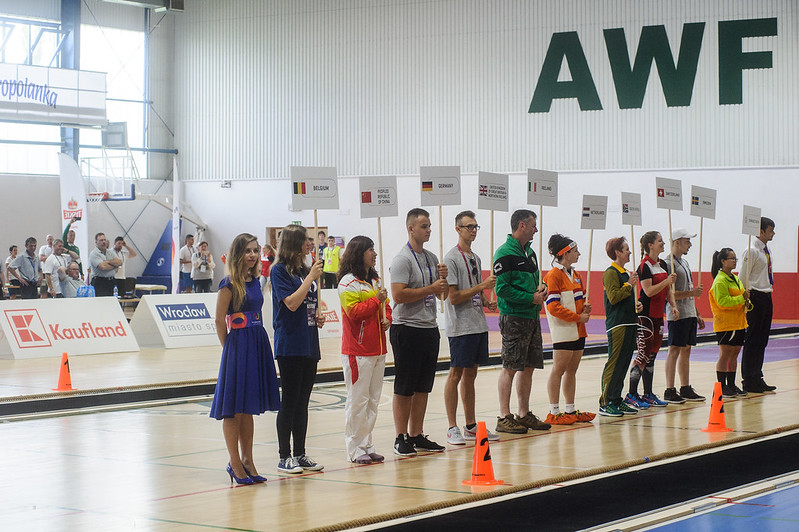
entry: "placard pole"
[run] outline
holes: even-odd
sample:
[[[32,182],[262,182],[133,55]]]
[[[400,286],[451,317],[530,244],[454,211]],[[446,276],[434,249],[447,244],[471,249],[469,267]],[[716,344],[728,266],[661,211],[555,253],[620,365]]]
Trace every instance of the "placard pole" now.
[[[492,275],[493,273],[494,242],[494,212],[493,208],[490,212],[490,271]],[[490,293],[490,300],[492,303],[496,301],[496,294],[493,288]]]
[[[594,234],[594,229],[591,229],[590,232],[589,242],[588,259],[587,272],[586,281],[585,300],[588,304],[590,297],[589,298],[590,291],[590,279],[592,259],[593,238]]]
[[[630,227],[631,235],[631,239],[629,247],[631,252],[632,263],[633,271],[637,270],[636,264],[635,251],[634,227],[631,223]],[[633,289],[634,300],[637,307],[638,299],[638,285],[636,282],[636,285],[632,287]]]
[[[378,290],[384,286],[383,268],[382,239],[382,230],[381,217],[377,217],[378,239],[378,248],[379,270],[380,279],[378,285]],[[385,302],[380,303],[380,312],[381,320],[385,318]]]
[[[537,259],[538,260],[539,278],[539,290],[543,285],[543,273],[541,268],[541,264],[543,253],[543,206],[542,203],[539,207],[538,232],[539,232],[539,251]]]
[[[443,221],[442,206],[440,205],[438,206],[439,224],[439,240],[440,248],[439,261],[443,261],[444,256],[443,251]],[[443,294],[440,297],[440,307],[442,314],[444,311],[444,299]]]

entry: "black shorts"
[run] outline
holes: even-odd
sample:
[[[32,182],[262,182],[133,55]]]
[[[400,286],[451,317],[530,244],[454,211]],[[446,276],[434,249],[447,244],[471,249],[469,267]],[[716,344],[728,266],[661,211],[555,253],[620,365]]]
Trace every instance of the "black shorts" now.
[[[697,317],[691,317],[668,322],[668,345],[677,347],[696,346],[697,326]]]
[[[586,338],[582,337],[574,341],[553,343],[553,350],[566,350],[573,351],[584,350]]]
[[[439,350],[440,334],[438,328],[421,328],[399,325],[391,325],[389,330],[394,359],[395,372],[394,387],[394,395],[411,396],[415,393],[428,393],[432,391]]]
[[[450,367],[460,367],[471,368],[477,365],[485,365],[489,362],[488,339],[488,332],[484,332],[452,337],[448,337],[450,349]]]
[[[718,345],[743,346],[744,344],[746,330],[744,329],[734,331],[730,331],[716,332],[716,336]]]

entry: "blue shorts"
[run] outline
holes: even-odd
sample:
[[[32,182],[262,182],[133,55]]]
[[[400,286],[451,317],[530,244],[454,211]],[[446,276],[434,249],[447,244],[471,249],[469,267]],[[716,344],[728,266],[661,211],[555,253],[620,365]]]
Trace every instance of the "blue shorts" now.
[[[463,367],[468,368],[480,365],[485,365],[489,362],[488,341],[488,332],[484,332],[452,337],[448,337],[450,349],[450,367]]]
[[[697,326],[697,317],[690,317],[673,321],[668,321],[668,345],[677,347],[696,346]]]
[[[183,292],[189,289],[193,288],[193,280],[191,277],[191,273],[180,272],[179,292]]]

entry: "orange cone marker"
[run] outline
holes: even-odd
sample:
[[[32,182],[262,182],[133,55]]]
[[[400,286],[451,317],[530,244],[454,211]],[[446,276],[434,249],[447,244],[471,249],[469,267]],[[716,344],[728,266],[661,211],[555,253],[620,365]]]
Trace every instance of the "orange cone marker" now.
[[[53,391],[69,391],[77,389],[72,387],[70,371],[67,352],[63,352],[62,357],[60,371],[59,376],[58,387]]]
[[[726,427],[724,410],[721,383],[717,381],[714,386],[713,394],[711,404],[711,408],[708,426],[701,430],[705,432],[728,432],[734,430]]]
[[[471,479],[462,481],[463,485],[479,486],[502,485],[505,481],[495,479],[493,469],[489,447],[485,422],[481,421],[477,425],[476,442],[474,452],[473,467]]]

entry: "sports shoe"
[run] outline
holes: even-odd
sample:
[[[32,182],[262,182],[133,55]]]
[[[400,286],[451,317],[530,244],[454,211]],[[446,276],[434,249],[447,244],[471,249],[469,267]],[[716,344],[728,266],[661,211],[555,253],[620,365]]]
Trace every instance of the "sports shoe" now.
[[[279,472],[291,474],[298,474],[303,472],[303,468],[298,464],[297,460],[293,457],[288,457],[280,460],[277,467],[277,469]]]
[[[369,457],[372,459],[373,463],[381,463],[383,462],[385,458],[384,456],[377,453],[369,453]]]
[[[640,398],[651,406],[656,407],[666,407],[669,403],[660,399],[653,393],[648,393]]]
[[[453,445],[465,445],[466,441],[457,426],[454,426],[448,429],[446,438],[448,444]]]
[[[734,398],[738,396],[737,392],[733,386],[726,385],[722,385],[722,397],[725,398]]]
[[[523,417],[516,416],[516,421],[522,425],[530,429],[535,430],[548,430],[552,427],[550,424],[542,421],[536,416],[531,413],[533,412],[529,412]]]
[[[412,443],[409,440],[408,434],[401,434],[396,437],[394,445],[394,453],[401,456],[413,456],[417,454]]]
[[[574,424],[577,420],[577,416],[564,413],[554,414],[548,412],[545,422],[551,425],[570,425]]]
[[[596,415],[595,413],[588,412],[584,412],[577,410],[575,411],[566,413],[566,415],[571,415],[576,417],[576,422],[580,422],[584,423],[593,421]]]
[[[689,402],[705,402],[706,398],[696,393],[694,389],[690,386],[682,386],[679,391],[680,396],[684,399]]]
[[[412,444],[416,451],[441,452],[446,448],[430,440],[423,434],[416,435],[418,436],[408,438],[409,442]]]
[[[324,469],[324,466],[315,462],[312,458],[304,454],[294,459],[303,470],[312,471],[320,471]]]
[[[599,414],[603,416],[616,417],[622,417],[622,413],[619,408],[614,405],[609,404],[599,408]]]
[[[747,392],[743,390],[736,386],[733,386],[733,387],[735,391],[736,395],[741,396],[746,396],[747,394]]]
[[[623,402],[632,407],[638,410],[647,409],[650,407],[649,403],[643,400],[638,394],[628,393],[625,398]]]
[[[672,388],[667,388],[664,392],[663,398],[666,402],[674,404],[682,404],[686,402],[686,399],[681,396],[674,387],[670,387]]]
[[[639,410],[629,405],[624,402],[623,402],[618,405],[618,409],[622,414],[629,415],[638,414]]]
[[[514,418],[513,414],[509,414],[504,417],[498,417],[495,431],[516,434],[524,434],[528,431],[527,427],[521,424]]]
[[[367,454],[363,454],[363,455],[356,457],[353,461],[354,463],[359,464],[372,464],[373,462],[372,458]]]
[[[475,424],[474,428],[470,429],[466,426],[463,427],[463,436],[466,441],[475,441],[476,439],[477,425]],[[486,429],[488,441],[499,441],[501,436],[487,429]]]

